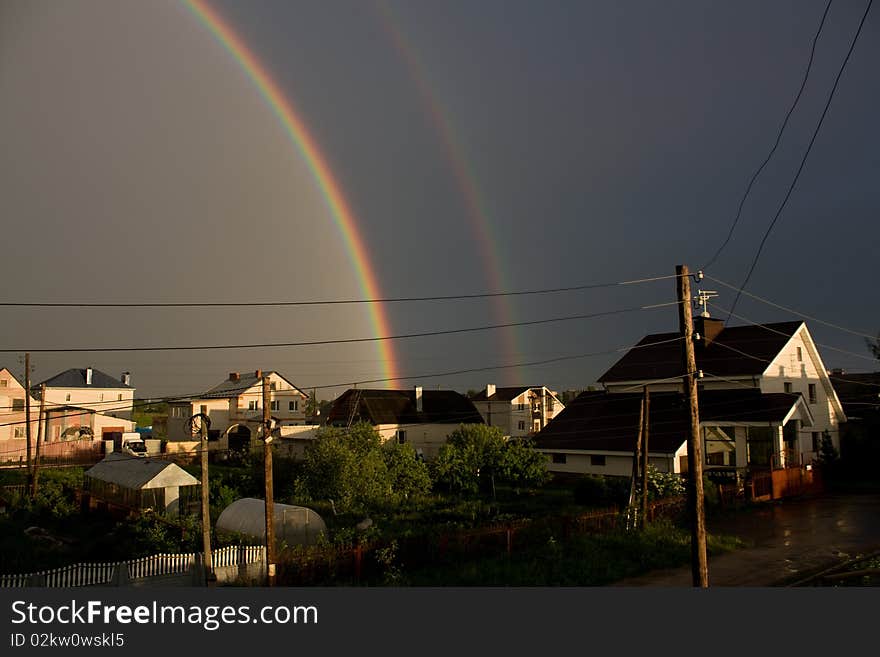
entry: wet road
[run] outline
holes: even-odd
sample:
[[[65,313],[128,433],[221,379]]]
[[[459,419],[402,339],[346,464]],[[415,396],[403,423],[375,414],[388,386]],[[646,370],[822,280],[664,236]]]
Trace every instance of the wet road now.
[[[751,546],[709,558],[709,586],[769,586],[796,579],[857,555],[880,550],[880,495],[830,495],[811,499],[792,500],[738,512],[707,522],[709,532],[738,536]],[[657,571],[618,582],[616,586],[691,586],[691,566],[676,569]]]

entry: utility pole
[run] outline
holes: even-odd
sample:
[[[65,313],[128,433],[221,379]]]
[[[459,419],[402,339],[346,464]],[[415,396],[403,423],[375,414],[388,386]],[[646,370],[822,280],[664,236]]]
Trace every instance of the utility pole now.
[[[650,399],[649,388],[645,384],[643,395],[644,410],[643,415],[642,444],[641,499],[641,529],[647,528],[648,488],[648,467],[649,463],[648,452],[649,428],[650,414]]]
[[[32,496],[34,492],[34,481],[32,455],[32,442],[31,423],[30,400],[30,354],[26,351],[25,356],[25,402],[26,424],[26,447],[27,469],[27,481],[29,494]]]
[[[700,434],[696,364],[694,350],[689,268],[685,265],[677,265],[676,270],[676,283],[679,314],[680,334],[683,338],[682,357],[685,374],[683,378],[685,396],[687,397],[689,410],[689,424],[687,441],[688,459],[688,479],[687,488],[688,512],[691,525],[691,558],[693,587],[708,587],[708,572],[702,472],[702,447]]]
[[[45,406],[46,386],[43,382],[40,389],[40,406],[38,418],[38,427],[36,440],[35,459],[33,470],[33,478],[31,495],[35,496],[38,489],[38,475],[40,463],[40,446],[43,436],[45,420]],[[48,426],[44,429],[48,434]]]
[[[274,523],[273,473],[271,440],[272,422],[270,414],[271,407],[270,394],[270,384],[268,376],[264,376],[262,382],[263,412],[264,469],[265,473],[265,526],[267,573],[267,586],[275,586],[275,548]]]
[[[208,449],[208,417],[202,415],[200,424],[201,468],[201,508],[204,563],[206,585],[210,586],[215,580],[212,565],[211,538],[211,523],[209,502]]]
[[[645,402],[643,397],[640,402],[640,408],[639,423],[637,439],[634,449],[630,492],[627,513],[627,529],[638,526],[638,513],[636,508],[637,502],[637,490],[636,486],[639,478],[639,466],[644,426]]]

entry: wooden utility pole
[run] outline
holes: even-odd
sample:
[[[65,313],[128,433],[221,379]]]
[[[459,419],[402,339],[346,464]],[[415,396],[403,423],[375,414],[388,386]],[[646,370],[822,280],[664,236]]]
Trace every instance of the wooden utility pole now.
[[[650,412],[650,399],[649,388],[645,384],[643,395],[642,454],[641,479],[641,526],[643,530],[647,527],[648,491],[648,466],[649,464],[648,451]]]
[[[40,462],[40,452],[44,429],[45,420],[45,407],[46,387],[44,382],[40,389],[40,405],[38,419],[38,427],[36,440],[35,459],[33,469],[32,496],[36,495],[38,488],[38,477]],[[48,434],[48,426],[45,430]]]
[[[639,478],[639,465],[644,425],[645,401],[643,397],[640,402],[640,408],[639,423],[637,439],[634,449],[630,492],[627,513],[627,529],[638,526],[638,513],[636,509],[637,501],[637,482]]]
[[[34,490],[32,452],[31,412],[30,409],[30,354],[26,351],[25,356],[25,403],[26,425],[26,447],[27,469],[27,484],[28,492],[32,497]]]
[[[210,586],[215,581],[212,564],[211,539],[211,523],[209,502],[208,449],[208,418],[204,414],[200,419],[200,439],[201,452],[200,456],[201,466],[201,508],[204,563],[206,585]]]
[[[689,422],[687,442],[688,458],[688,480],[687,489],[688,511],[691,524],[691,555],[693,587],[708,587],[708,572],[702,472],[702,448],[700,432],[696,364],[694,350],[689,268],[685,265],[677,265],[676,270],[676,283],[679,312],[680,334],[683,340],[682,357],[685,374],[683,378],[685,396],[687,397],[689,410]]]
[[[275,548],[274,523],[273,474],[271,437],[272,423],[270,412],[271,408],[269,376],[264,376],[262,381],[263,415],[264,466],[265,476],[265,524],[266,546],[267,576],[267,586],[274,586],[275,580]]]

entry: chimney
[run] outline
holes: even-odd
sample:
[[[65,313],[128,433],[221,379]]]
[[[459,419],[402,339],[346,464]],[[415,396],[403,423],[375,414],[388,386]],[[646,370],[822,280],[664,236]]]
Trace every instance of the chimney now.
[[[724,324],[723,320],[710,318],[709,317],[699,316],[694,319],[694,329],[695,333],[699,334],[699,338],[696,343],[705,347],[709,346],[714,339],[721,333],[724,328]]]
[[[93,369],[91,366],[86,369],[86,385],[92,385],[93,377]]]
[[[240,374],[237,372],[231,372],[229,375],[229,381],[239,381],[240,379]]]
[[[131,378],[130,372],[124,372],[121,376],[121,380],[123,384],[123,385],[130,386]]]
[[[488,398],[494,395],[496,391],[496,385],[494,384],[487,384],[486,389],[486,394],[487,398]]]
[[[254,374],[255,378],[260,379],[262,379],[263,375],[262,371],[261,369],[257,369]]]
[[[415,386],[415,395],[416,411],[420,413],[423,412],[423,388],[420,386]]]

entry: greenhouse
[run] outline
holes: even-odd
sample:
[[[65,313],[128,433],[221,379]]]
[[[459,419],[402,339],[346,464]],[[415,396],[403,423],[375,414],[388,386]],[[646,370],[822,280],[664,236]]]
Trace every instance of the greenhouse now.
[[[275,540],[277,547],[316,544],[320,535],[326,534],[326,524],[316,512],[309,508],[276,503],[273,508]],[[220,515],[216,524],[217,531],[242,534],[265,541],[265,500],[253,498],[242,498],[229,505]]]

